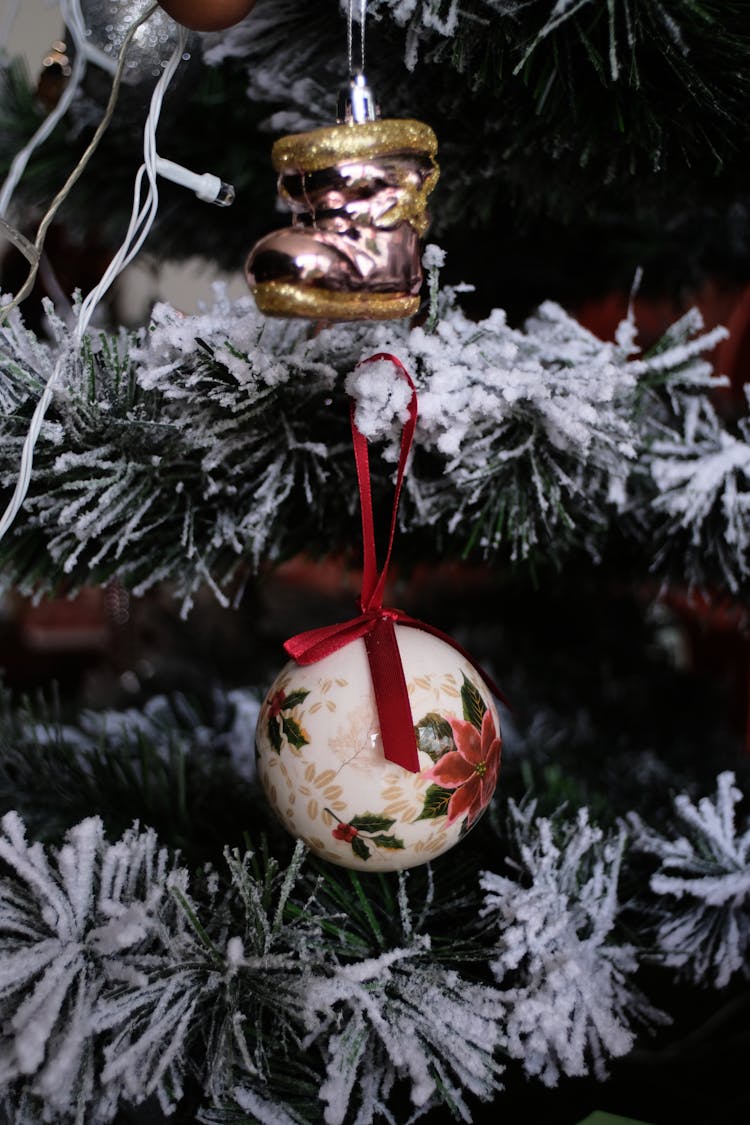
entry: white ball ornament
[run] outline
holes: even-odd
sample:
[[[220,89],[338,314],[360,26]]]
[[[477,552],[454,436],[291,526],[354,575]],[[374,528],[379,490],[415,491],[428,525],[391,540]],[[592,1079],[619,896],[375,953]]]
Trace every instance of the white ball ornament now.
[[[417,628],[397,624],[395,630],[409,696],[420,768],[415,774],[385,759],[365,643],[360,638],[313,664],[302,666],[291,660],[274,681],[261,707],[256,734],[258,773],[267,797],[283,825],[318,855],[337,864],[364,871],[393,871],[423,864],[449,850],[477,822],[492,798],[500,764],[501,740],[498,716],[491,692],[467,658],[444,641]]]

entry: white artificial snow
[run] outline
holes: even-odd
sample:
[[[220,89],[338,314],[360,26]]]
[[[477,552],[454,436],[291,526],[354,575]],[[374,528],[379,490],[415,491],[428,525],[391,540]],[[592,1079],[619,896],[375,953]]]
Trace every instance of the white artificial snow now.
[[[217,288],[213,305],[187,317],[165,304],[155,306],[150,329],[130,348],[128,378],[136,378],[139,399],[133,407],[123,395],[128,379],[105,367],[96,375],[97,400],[90,401],[90,374],[83,363],[58,401],[55,435],[42,434],[37,455],[37,483],[21,519],[43,531],[50,565],[76,577],[95,567],[117,572],[140,593],[166,578],[174,582],[186,613],[199,586],[207,583],[223,604],[240,565],[277,557],[301,508],[313,511],[326,491],[352,475],[350,446],[329,438],[330,404],[343,378],[355,399],[357,423],[387,462],[396,462],[409,389],[388,362],[358,366],[361,360],[380,352],[397,355],[418,387],[419,411],[414,460],[405,483],[409,523],[475,541],[488,553],[503,547],[514,561],[542,551],[559,556],[569,540],[596,555],[608,523],[624,513],[634,516],[627,526],[653,543],[675,550],[675,529],[684,534],[688,575],[709,560],[736,586],[750,567],[749,437],[722,429],[705,395],[716,382],[698,353],[717,339],[715,333],[687,342],[700,323],[687,315],[652,356],[634,354],[632,315],[624,321],[617,342],[602,342],[549,301],[520,330],[509,327],[502,309],[474,322],[459,308],[456,290],[434,291],[436,322],[410,329],[407,323],[334,325],[311,338],[304,323],[262,318],[248,297],[233,303]],[[33,343],[18,327],[4,336],[8,353],[0,371],[10,418],[23,395]],[[649,379],[664,384],[676,415],[650,401]],[[28,576],[0,576],[30,591],[39,589],[38,569]],[[5,464],[15,463],[14,426],[10,424]],[[61,325],[59,347],[67,346]],[[0,481],[12,482],[6,467]]]
[[[393,363],[388,360],[380,360],[357,367],[346,379],[346,390],[356,400],[355,421],[360,432],[368,439],[381,439],[392,432],[395,423],[404,424],[408,418],[407,408],[412,397],[412,390]]]
[[[444,266],[446,258],[446,252],[436,244],[430,243],[425,246],[422,256],[422,263],[426,271],[435,270],[439,270]]]
[[[660,910],[653,959],[679,970],[697,983],[712,983],[719,988],[725,987],[736,974],[750,977],[750,820],[743,831],[735,824],[735,809],[742,797],[731,771],[718,775],[715,797],[702,797],[696,804],[684,793],[673,801],[678,824],[669,836],[649,829],[635,813],[629,815],[637,846],[660,860],[660,867],[650,879],[651,890],[660,898]]]
[[[608,838],[588,820],[587,809],[579,810],[575,825],[566,825],[535,816],[534,803],[523,809],[510,801],[510,811],[518,844],[521,868],[516,879],[485,871],[479,878],[484,894],[483,915],[495,924],[495,947],[490,952],[490,965],[503,994],[505,1046],[511,1056],[521,1061],[527,1073],[555,1086],[561,1075],[605,1074],[606,1058],[626,1054],[633,1044],[632,1019],[657,1016],[638,996],[631,980],[637,966],[636,948],[618,941],[613,933],[619,908],[617,888],[625,837]]]
[[[256,1091],[239,1085],[232,1092],[234,1100],[241,1109],[252,1116],[261,1125],[299,1125],[300,1119],[291,1115],[281,1104],[269,1100]]]
[[[31,1089],[50,1111],[82,1120],[87,1112],[102,1123],[113,1116],[125,1087],[111,1084],[104,1100],[94,1096],[94,1040],[108,1004],[107,991],[128,982],[138,995],[147,990],[165,912],[173,909],[172,888],[177,883],[186,891],[187,874],[174,869],[152,832],[129,831],[113,845],[106,842],[101,822],[93,817],[73,827],[58,851],[48,854],[39,845],[27,843],[23,823],[11,812],[3,818],[0,855],[12,877],[0,880],[0,1003],[3,1030],[0,1036],[0,1074],[5,1084],[27,1075]],[[141,1101],[179,1073],[166,1066],[150,1084],[144,1074],[138,1093]]]
[[[342,1125],[347,1115],[355,1086],[365,1075],[376,1082],[370,1093],[374,1105],[383,1089],[399,1077],[409,1080],[412,1104],[419,1109],[431,1103],[438,1080],[464,1122],[472,1119],[463,1094],[468,1092],[487,1100],[498,1090],[501,1068],[493,1056],[501,1038],[495,1019],[498,997],[494,989],[466,982],[453,973],[425,962],[426,945],[423,938],[407,949],[391,950],[377,958],[342,967],[328,978],[313,977],[301,999],[304,1018],[309,1029],[306,1046],[325,1044],[327,1072],[319,1095],[326,1106],[325,1125]]]

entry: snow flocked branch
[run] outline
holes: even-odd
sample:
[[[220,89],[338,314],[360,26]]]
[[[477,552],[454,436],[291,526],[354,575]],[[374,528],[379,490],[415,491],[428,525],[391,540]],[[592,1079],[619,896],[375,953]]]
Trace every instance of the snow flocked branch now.
[[[511,830],[519,857],[516,879],[485,871],[480,879],[484,894],[483,915],[492,923],[495,941],[489,955],[490,967],[502,991],[506,1007],[505,1046],[511,1057],[521,1060],[527,1073],[552,1086],[563,1076],[577,1076],[593,1071],[600,1079],[606,1072],[605,1059],[626,1054],[634,1043],[633,1024],[663,1021],[665,1017],[648,1004],[632,982],[638,961],[636,947],[617,938],[616,927],[619,909],[618,885],[625,844],[624,832],[608,837],[590,822],[584,807],[572,821],[535,817],[535,802],[522,806],[509,802]]]
[[[273,1018],[273,1034],[282,1040],[294,1023],[307,976],[321,965],[317,927],[308,920],[282,922],[286,903],[300,869],[301,847],[285,873],[271,860],[261,876],[250,872],[250,858],[228,853],[231,891],[222,893],[216,873],[207,878],[202,902],[207,925],[198,920],[199,907],[190,892],[188,871],[176,865],[151,831],[130,830],[114,845],[107,844],[99,818],[86,819],[69,832],[62,847],[52,855],[26,840],[23,824],[14,813],[3,818],[0,855],[10,873],[0,881],[0,942],[2,971],[0,997],[4,1032],[0,1050],[0,1081],[20,1103],[25,1097],[45,1116],[96,1123],[111,1121],[120,1103],[138,1104],[155,1094],[165,1114],[182,1098],[193,1051],[213,1062],[202,1071],[209,1100],[227,1096],[222,1081],[229,1059],[239,1059],[247,1087],[264,1088],[262,1028]]]
[[[703,560],[712,557],[718,561],[723,581],[735,592],[743,588],[750,576],[750,422],[746,417],[739,420],[736,433],[729,432],[722,424],[711,402],[704,397],[675,396],[677,427],[656,435],[644,461],[658,491],[652,503],[658,526],[658,563],[689,559],[689,572],[700,582],[710,581],[712,570],[704,571]]]
[[[718,777],[715,797],[703,797],[696,804],[683,794],[676,797],[674,804],[678,823],[670,834],[661,834],[645,826],[636,813],[630,816],[637,846],[660,862],[650,881],[651,890],[660,897],[654,959],[678,970],[697,983],[712,983],[721,989],[736,975],[750,976],[750,820],[746,820],[744,830],[735,824],[735,808],[742,797],[733,773],[726,771]]]
[[[167,1115],[184,1094],[186,1074],[196,1073],[203,1086],[206,1122],[229,1105],[251,1111],[265,1125],[280,1121],[319,1120],[318,1092],[328,1125],[340,1125],[357,1106],[357,1121],[373,1123],[399,1078],[408,1080],[413,1102],[420,1112],[445,1099],[469,1122],[466,1093],[488,1098],[499,1089],[497,1006],[494,990],[466,981],[430,958],[430,939],[412,932],[405,947],[351,960],[343,941],[327,937],[342,930],[341,913],[327,918],[325,931],[313,892],[291,913],[286,909],[299,879],[302,845],[285,871],[270,859],[259,874],[252,854],[226,853],[231,881],[223,888],[215,871],[194,888],[186,870],[176,865],[151,832],[128,831],[114,846],[107,843],[97,817],[79,823],[55,853],[27,841],[23,824],[14,813],[3,818],[0,855],[9,872],[0,879],[0,1006],[4,1031],[0,1046],[0,1087],[19,1106],[27,1103],[46,1120],[55,1116],[98,1124],[111,1121],[122,1103],[138,1105],[154,1094]],[[316,1105],[304,1116],[273,1087],[276,1076],[285,1073],[288,1093],[289,1063],[304,1049]],[[402,882],[401,907],[405,929],[414,929]]]
[[[510,804],[511,849],[519,858],[503,875],[485,870],[476,889],[463,888],[463,910],[476,906],[455,950],[446,934],[455,904],[428,896],[415,913],[407,898],[408,876],[393,876],[387,902],[380,881],[364,882],[328,868],[317,876],[304,871],[301,845],[285,868],[273,859],[227,849],[224,875],[209,866],[194,876],[148,831],[133,827],[111,845],[97,817],[77,823],[57,849],[28,841],[23,823],[14,812],[4,816],[0,838],[0,1097],[17,1109],[19,1122],[63,1119],[106,1125],[123,1103],[137,1105],[154,1096],[166,1114],[190,1085],[201,1092],[200,1122],[219,1122],[241,1110],[265,1125],[319,1121],[368,1125],[391,1114],[398,1087],[407,1086],[416,1118],[443,1100],[464,1120],[471,1121],[470,1095],[487,1101],[500,1090],[503,1063],[518,1059],[528,1074],[553,1085],[564,1075],[603,1074],[608,1059],[626,1053],[633,1044],[633,1023],[664,1020],[641,996],[633,979],[640,955],[619,929],[619,877],[627,853],[624,833],[606,834],[591,823],[584,808],[574,816],[537,817],[533,805]],[[729,774],[720,776],[716,800],[677,800],[677,812],[690,827],[691,840],[658,836],[635,822],[639,844],[663,860],[651,886],[667,912],[674,897],[689,896],[698,906],[657,931],[657,959],[723,986],[731,971],[747,970],[748,834],[738,836],[732,823],[737,791]]]
[[[583,549],[598,558],[611,524],[630,512],[633,532],[651,547],[650,533],[663,518],[660,488],[663,443],[647,462],[654,440],[671,441],[672,456],[695,454],[692,433],[684,441],[665,397],[642,402],[652,381],[704,403],[712,372],[699,353],[715,344],[722,330],[699,335],[698,321],[686,317],[654,356],[637,355],[632,321],[624,320],[614,344],[600,341],[554,304],[546,303],[522,330],[510,328],[501,309],[477,324],[462,312],[453,289],[438,295],[436,327],[369,324],[332,326],[311,339],[305,324],[261,318],[248,298],[232,304],[219,293],[213,308],[186,318],[165,304],[156,306],[150,327],[133,339],[102,336],[89,341],[83,355],[68,355],[66,372],[37,447],[34,477],[24,511],[0,548],[0,583],[34,593],[55,587],[63,574],[73,586],[117,575],[139,594],[164,579],[174,582],[187,610],[199,585],[209,582],[221,600],[256,565],[308,548],[328,550],[356,540],[355,487],[343,384],[360,359],[378,351],[395,352],[411,372],[419,390],[420,418],[403,514],[405,528],[432,534],[439,549],[477,545],[489,557],[501,550],[514,561],[535,557],[559,560],[568,549]],[[0,333],[0,484],[8,490],[15,480],[30,411],[59,349],[69,349],[67,330],[49,309],[56,342],[44,348],[16,317]],[[700,539],[702,572],[729,579],[747,574],[747,478],[735,472],[735,488],[723,491],[723,513],[734,537],[706,534],[704,505],[690,506],[681,518],[689,534]],[[362,369],[349,380],[364,433],[385,443],[385,459],[396,455],[400,397],[389,365]],[[691,579],[696,561],[688,551],[682,574]],[[441,252],[428,247],[427,262],[436,270]]]

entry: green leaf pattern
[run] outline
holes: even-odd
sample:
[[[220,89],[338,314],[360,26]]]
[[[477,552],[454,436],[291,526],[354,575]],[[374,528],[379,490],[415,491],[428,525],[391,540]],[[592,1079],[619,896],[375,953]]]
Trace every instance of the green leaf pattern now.
[[[463,681],[461,692],[464,719],[473,725],[476,729],[481,731],[483,717],[487,709],[483,699],[475,685],[463,674]]]
[[[392,834],[387,834],[387,830],[396,823],[395,819],[369,812],[363,813],[353,817],[347,822],[342,821],[328,808],[326,811],[338,822],[332,832],[334,838],[351,846],[353,854],[364,861],[368,860],[372,854],[371,847],[393,850],[404,850],[404,841]]]
[[[414,726],[419,750],[427,754],[435,764],[446,752],[456,749],[450,724],[444,717],[434,712],[429,712]]]
[[[268,719],[267,723],[269,741],[274,750],[280,755],[284,739],[290,747],[298,749],[309,744],[309,738],[300,720],[292,716],[290,712],[302,704],[310,693],[308,689],[296,689],[287,696],[281,691],[272,696],[269,702]]]
[[[427,790],[422,811],[415,821],[438,818],[447,815],[448,809],[448,805],[453,794],[451,790],[446,789],[436,784],[431,784]]]

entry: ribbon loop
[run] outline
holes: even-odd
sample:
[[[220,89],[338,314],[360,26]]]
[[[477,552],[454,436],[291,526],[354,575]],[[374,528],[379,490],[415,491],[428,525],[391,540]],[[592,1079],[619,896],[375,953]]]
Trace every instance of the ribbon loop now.
[[[418,412],[415,386],[404,365],[394,356],[388,353],[378,353],[361,362],[358,366],[380,361],[390,361],[407,382],[412,392],[408,408],[408,419],[403,427],[386,555],[382,569],[378,574],[368,446],[368,441],[355,425],[355,402],[351,404],[350,413],[352,434],[360,497],[363,540],[363,579],[360,607],[363,613],[369,610],[382,608],[382,600],[393,548],[401,492],[409,453],[413,442]]]
[[[355,405],[351,404],[351,425],[360,498],[363,538],[363,582],[359,602],[361,614],[349,621],[315,629],[296,635],[285,642],[284,649],[300,665],[312,664],[340,650],[356,639],[364,638],[385,758],[412,772],[420,772],[417,741],[405,677],[395,629],[396,623],[417,628],[438,638],[459,652],[479,673],[496,696],[505,701],[504,697],[467,652],[445,634],[397,609],[383,607],[382,602],[395,536],[399,503],[408,457],[413,441],[417,417],[417,399],[415,387],[403,364],[389,353],[379,353],[364,360],[362,364],[384,360],[392,362],[412,390],[407,420],[403,428],[387,548],[382,570],[378,571],[367,438],[356,428]]]

